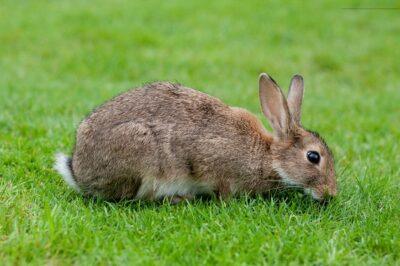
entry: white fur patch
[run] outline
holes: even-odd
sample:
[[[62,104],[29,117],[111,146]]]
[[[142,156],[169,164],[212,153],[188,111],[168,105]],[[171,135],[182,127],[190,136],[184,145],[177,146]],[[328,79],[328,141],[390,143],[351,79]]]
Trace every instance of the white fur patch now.
[[[305,194],[310,195],[316,200],[320,200],[321,199],[313,189],[309,188],[304,188],[304,190]]]
[[[280,167],[276,167],[275,169],[278,173],[284,183],[289,186],[299,186],[301,185],[297,182],[291,179],[287,173],[282,169]]]
[[[153,194],[155,188],[154,183],[154,179],[152,178],[144,178],[138,191],[136,197],[136,199],[142,199],[146,198],[147,195],[149,195]]]
[[[191,180],[188,178],[179,178],[164,180],[160,180],[153,178],[147,177],[143,179],[141,187],[140,187],[136,197],[138,199],[142,199],[150,196],[156,199],[161,199],[164,197],[177,195],[181,196],[190,195],[194,196],[194,195],[202,193],[211,193],[212,190],[210,186],[202,183]]]
[[[68,185],[74,189],[79,192],[80,190],[73,177],[70,169],[68,163],[69,158],[65,155],[61,153],[57,153],[55,156],[55,161],[54,168],[63,178]]]

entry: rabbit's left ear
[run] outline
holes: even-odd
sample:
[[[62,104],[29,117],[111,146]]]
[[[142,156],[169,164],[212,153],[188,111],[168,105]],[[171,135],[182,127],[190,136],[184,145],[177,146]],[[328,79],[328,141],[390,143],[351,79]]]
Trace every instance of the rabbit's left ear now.
[[[289,89],[287,100],[288,106],[291,116],[292,120],[295,124],[300,125],[301,115],[301,107],[303,98],[304,88],[304,84],[303,77],[299,75],[294,75],[292,78],[291,83]]]
[[[287,104],[286,100],[281,90],[278,86],[275,81],[266,74],[262,73],[259,78],[259,94],[262,110],[264,114],[269,121],[271,125],[274,130],[276,137],[283,138],[287,137],[290,132],[290,115]]]

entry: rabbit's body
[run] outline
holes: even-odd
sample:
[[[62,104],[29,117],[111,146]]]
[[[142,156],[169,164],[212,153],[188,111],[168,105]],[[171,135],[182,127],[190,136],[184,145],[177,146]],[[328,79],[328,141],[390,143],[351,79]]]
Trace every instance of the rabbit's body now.
[[[76,145],[72,160],[73,175],[78,187],[86,193],[114,199],[127,198],[140,198],[155,199],[174,195],[188,197],[201,193],[211,193],[215,191],[224,196],[231,193],[242,192],[253,193],[275,187],[269,180],[274,178],[268,157],[271,138],[257,119],[251,113],[239,108],[231,108],[215,98],[195,90],[169,83],[155,83],[138,89],[129,91],[111,100],[98,108],[81,123],[77,132]]]
[[[75,149],[71,159],[59,154],[56,164],[56,168],[70,185],[84,194],[115,200],[124,199],[134,199],[191,198],[198,194],[217,193],[221,198],[240,193],[257,194],[281,187],[286,184],[299,186],[319,200],[328,192],[332,194],[336,193],[332,155],[326,145],[316,134],[305,130],[299,125],[301,99],[303,91],[302,80],[296,75],[293,80],[294,88],[288,103],[275,82],[266,75],[261,75],[260,80],[260,97],[264,113],[270,121],[277,134],[271,136],[256,117],[244,109],[227,106],[219,100],[201,92],[176,84],[165,82],[154,83],[122,94],[100,106],[81,123],[77,131]],[[308,157],[309,149],[318,154],[318,163],[313,159],[312,165]]]

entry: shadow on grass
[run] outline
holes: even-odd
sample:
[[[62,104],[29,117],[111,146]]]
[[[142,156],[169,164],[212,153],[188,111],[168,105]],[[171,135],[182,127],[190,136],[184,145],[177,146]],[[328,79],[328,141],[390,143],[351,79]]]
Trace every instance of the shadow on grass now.
[[[99,206],[114,209],[119,209],[130,208],[138,211],[146,209],[157,209],[162,207],[177,208],[181,208],[182,206],[217,207],[228,207],[237,204],[242,204],[246,207],[251,207],[252,205],[265,204],[279,208],[286,208],[291,211],[297,213],[307,213],[324,211],[330,204],[333,200],[330,202],[319,202],[304,194],[295,189],[286,189],[282,191],[274,191],[266,193],[262,195],[253,196],[249,195],[244,195],[224,200],[219,199],[216,195],[198,195],[193,200],[187,201],[183,201],[177,204],[172,203],[169,199],[155,201],[141,200],[108,200],[100,198],[84,196],[79,196],[82,201],[82,203],[88,207],[94,207]],[[71,193],[68,197],[72,197]]]

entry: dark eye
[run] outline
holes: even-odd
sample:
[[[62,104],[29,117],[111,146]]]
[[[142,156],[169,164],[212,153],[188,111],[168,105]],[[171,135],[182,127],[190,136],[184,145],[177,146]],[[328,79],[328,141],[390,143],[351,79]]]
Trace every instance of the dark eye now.
[[[314,151],[308,151],[307,154],[307,158],[310,162],[314,164],[318,164],[320,160],[320,154],[318,152]]]

